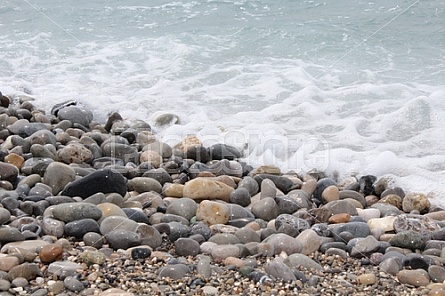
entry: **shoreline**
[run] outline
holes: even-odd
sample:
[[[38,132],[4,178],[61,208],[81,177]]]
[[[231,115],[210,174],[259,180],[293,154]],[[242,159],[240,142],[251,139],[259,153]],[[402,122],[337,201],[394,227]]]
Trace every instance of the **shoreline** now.
[[[7,97],[0,95],[0,148],[0,224],[0,295],[166,295],[339,295],[356,293],[362,295],[445,295],[445,235],[443,230],[445,211],[430,203],[426,195],[388,186],[388,180],[369,175],[346,178],[338,182],[322,173],[302,175],[292,172],[283,172],[277,166],[265,164],[255,168],[241,161],[242,151],[236,147],[220,143],[205,147],[197,137],[190,135],[173,147],[158,140],[148,123],[141,120],[125,121],[117,112],[110,114],[105,124],[95,123],[91,110],[86,110],[71,102],[55,106],[49,115],[35,108],[32,101],[24,101],[13,104]],[[179,124],[179,118],[173,115],[159,120],[158,124]]]

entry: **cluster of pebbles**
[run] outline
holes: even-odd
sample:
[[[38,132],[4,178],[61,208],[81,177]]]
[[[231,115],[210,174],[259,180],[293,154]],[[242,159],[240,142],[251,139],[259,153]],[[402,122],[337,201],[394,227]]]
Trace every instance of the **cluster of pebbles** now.
[[[92,113],[73,101],[54,106],[50,114],[36,108],[31,98],[21,97],[13,100],[0,94],[1,101],[0,114],[0,295],[316,295],[445,295],[445,211],[430,204],[427,196],[390,186],[388,180],[371,176],[352,177],[338,181],[318,173],[301,175],[294,172],[285,173],[271,164],[254,168],[242,161],[242,150],[222,143],[205,148],[197,137],[189,135],[172,147],[158,139],[148,123],[140,120],[125,120],[117,113],[110,114],[105,124],[94,122]],[[156,125],[179,123],[177,115],[167,114],[158,118]]]

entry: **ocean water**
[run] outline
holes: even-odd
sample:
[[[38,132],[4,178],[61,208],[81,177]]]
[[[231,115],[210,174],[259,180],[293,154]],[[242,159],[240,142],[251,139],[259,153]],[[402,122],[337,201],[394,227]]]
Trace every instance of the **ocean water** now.
[[[315,169],[340,176],[372,174],[389,178],[394,184],[407,190],[429,194],[433,203],[445,205],[445,0],[419,1],[384,0],[364,1],[228,0],[184,1],[101,0],[1,0],[0,9],[0,91],[12,97],[28,94],[36,98],[36,105],[48,112],[53,104],[74,99],[93,110],[96,121],[105,121],[109,112],[118,111],[123,117],[143,119],[153,125],[160,138],[172,145],[188,134],[195,134],[208,146],[218,141],[244,148],[246,161],[254,165],[275,164],[286,170],[305,172]],[[154,119],[162,113],[174,113],[180,117],[181,124],[163,128],[154,126]]]

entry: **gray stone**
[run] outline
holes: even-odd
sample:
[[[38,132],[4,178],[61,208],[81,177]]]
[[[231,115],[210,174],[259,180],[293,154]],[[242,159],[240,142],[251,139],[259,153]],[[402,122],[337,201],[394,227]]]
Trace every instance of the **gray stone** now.
[[[16,228],[8,226],[1,226],[0,229],[0,242],[2,245],[11,242],[23,241],[25,238],[23,234]]]
[[[211,255],[214,259],[215,260],[221,260],[221,261],[227,258],[228,257],[234,257],[238,258],[240,255],[240,250],[238,246],[234,245],[217,245],[213,247],[211,251]]]
[[[276,218],[279,214],[279,210],[278,206],[273,198],[269,197],[266,197],[252,204],[251,212],[255,215],[255,217],[262,219],[266,221],[269,221]]]
[[[162,244],[162,237],[160,233],[157,229],[152,226],[144,224],[140,224],[136,230],[136,234],[137,233],[140,235],[141,239],[141,244],[143,245],[147,245],[153,248],[154,249],[158,247]]]
[[[105,235],[105,237],[111,248],[115,250],[119,249],[123,249],[125,250],[131,247],[132,247],[140,245],[141,240],[140,235],[135,232],[130,231],[121,229],[116,229],[118,230],[113,230],[109,232]]]
[[[296,230],[296,234],[298,234],[305,230],[310,228],[310,224],[305,220],[294,216],[289,214],[282,214],[275,218],[275,227],[277,231],[281,232],[280,229],[281,228],[285,225],[287,225],[291,227]]]
[[[54,218],[61,221],[65,222],[69,222],[89,218],[94,220],[98,220],[102,216],[102,212],[96,205],[88,203],[79,202],[77,203],[71,203],[61,204],[53,206],[51,212]]]
[[[361,237],[366,237],[371,234],[370,229],[367,223],[359,222],[350,222],[348,223],[340,224],[336,224],[332,226],[332,231],[335,241],[342,241],[341,237],[339,235],[340,233],[345,232],[349,232],[354,238]]]
[[[196,215],[197,206],[196,202],[192,199],[188,198],[181,198],[173,201],[167,208],[166,213],[169,214],[174,214],[183,217],[189,221],[192,218]]]
[[[247,189],[250,195],[250,196],[254,196],[259,190],[259,185],[252,177],[248,176],[246,176],[239,182],[238,187],[239,188],[243,188]]]
[[[229,204],[225,205],[227,206],[229,213],[229,220],[234,220],[239,219],[250,218],[254,219],[255,217],[250,211],[245,208],[242,207],[242,206],[235,204]]]
[[[188,267],[184,264],[170,264],[163,267],[162,266],[159,270],[158,277],[161,278],[170,278],[174,280],[178,280],[181,279],[190,271]]]
[[[235,236],[239,239],[240,242],[244,244],[250,242],[260,242],[260,235],[252,229],[250,228],[245,227],[241,228],[235,232]]]
[[[90,219],[80,219],[82,220],[78,220],[70,222],[66,224],[65,223],[64,231],[65,235],[69,236],[73,236],[77,238],[78,239],[82,238],[86,233],[90,232],[94,232],[99,233],[100,231],[99,225],[96,220]]]
[[[282,251],[289,255],[292,254],[296,253],[300,253],[303,248],[303,245],[294,238],[288,235],[282,233],[278,233],[270,236],[263,241],[264,242],[270,244],[273,248],[275,255],[279,255]]]
[[[132,179],[127,182],[127,185],[130,190],[133,190],[140,193],[153,191],[159,193],[163,192],[162,191],[162,185],[156,180],[151,178],[145,177],[137,177]]]
[[[381,262],[380,265],[379,264],[381,270],[387,273],[395,276],[403,267],[402,262],[400,258],[392,257]]]
[[[237,244],[241,243],[240,239],[235,235],[234,234],[226,233],[218,233],[214,235],[207,241],[215,243],[219,245],[236,244]]]
[[[176,254],[180,256],[196,256],[200,251],[200,246],[198,242],[192,239],[188,238],[179,238],[174,242]]]
[[[65,223],[56,219],[49,217],[43,217],[43,218],[40,223],[44,234],[51,235],[56,236],[54,237],[60,238],[63,236],[64,232],[64,227]]]
[[[3,208],[0,208],[0,225],[1,225],[9,221],[11,217],[11,215],[9,211]],[[3,205],[3,201],[2,199],[2,203]]]
[[[284,280],[286,282],[292,282],[296,280],[296,278],[291,268],[282,262],[276,259],[275,260],[267,264],[266,265],[265,270],[268,275],[272,278]]]
[[[42,276],[43,275],[40,269],[38,264],[32,263],[23,263],[17,266],[16,266],[9,270],[8,275],[11,280],[16,279],[14,278],[22,277],[29,281],[34,279],[38,276]]]
[[[396,233],[399,232],[409,231],[422,232],[432,232],[437,230],[441,228],[441,227],[436,221],[432,219],[422,215],[407,214],[398,215],[393,224]]]
[[[59,278],[64,278],[67,276],[73,276],[77,274],[77,270],[82,270],[83,268],[81,264],[76,263],[68,261],[58,261],[54,262],[49,265],[47,270],[48,274],[52,274],[61,277]]]
[[[91,246],[97,248],[95,249],[100,249],[103,245],[103,237],[101,234],[94,232],[88,232],[83,236],[83,240],[86,246]]]
[[[351,251],[351,257],[360,258],[364,257],[368,257],[373,253],[379,250],[380,246],[379,242],[374,236],[370,235],[365,238],[359,238],[354,246]]]
[[[423,250],[425,247],[428,240],[430,240],[430,236],[417,232],[409,230],[410,231],[399,232],[394,235],[389,241],[389,243],[393,246],[415,250],[416,249]]]
[[[316,270],[320,270],[320,271],[324,270],[322,266],[307,256],[303,254],[296,253],[288,256],[284,261],[284,263],[293,269],[298,269],[300,266],[305,268],[308,270],[314,269]]]
[[[251,197],[250,193],[248,189],[243,187],[240,187],[235,190],[231,192],[230,197],[230,202],[234,204],[237,204],[243,207],[244,207],[248,206],[251,202]],[[252,181],[256,183],[257,185],[256,181]]]
[[[64,284],[67,289],[74,292],[79,292],[83,290],[84,288],[83,284],[78,280],[72,276],[67,276],[64,280]]]
[[[432,265],[428,267],[428,273],[431,280],[436,283],[443,283],[445,280],[445,268],[441,266],[436,265]]]
[[[45,171],[43,179],[43,183],[47,185],[51,188],[53,194],[57,194],[69,183],[76,179],[76,173],[74,169],[70,166],[66,164],[59,162],[50,163]]]
[[[337,200],[326,203],[322,208],[328,209],[331,215],[340,214],[346,213],[352,216],[354,216],[358,215],[356,207],[351,203],[345,200]]]
[[[68,106],[58,111],[57,115],[60,120],[68,120],[74,124],[76,123],[88,128],[89,124],[93,117],[92,113],[86,109],[82,109],[78,107],[74,106]]]
[[[102,235],[106,235],[109,233],[114,230],[124,230],[134,232],[138,229],[138,225],[135,221],[131,220],[126,217],[116,216],[109,216],[102,221],[100,225],[100,232]]]

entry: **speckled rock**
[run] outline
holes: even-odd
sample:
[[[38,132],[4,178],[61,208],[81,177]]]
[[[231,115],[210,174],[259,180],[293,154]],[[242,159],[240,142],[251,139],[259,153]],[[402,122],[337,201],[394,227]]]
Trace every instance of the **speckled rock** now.
[[[431,238],[428,235],[417,232],[410,230],[409,231],[399,232],[394,235],[389,241],[389,243],[393,246],[415,250],[416,249],[422,250],[425,248],[427,241]]]
[[[437,230],[441,228],[439,224],[435,221],[431,219],[426,216],[410,214],[401,214],[403,215],[398,215],[394,222],[394,226],[395,232],[401,232],[410,230],[418,232],[433,231]]]
[[[402,206],[404,211],[408,213],[414,210],[416,210],[422,214],[424,214],[428,212],[430,208],[431,205],[429,200],[425,194],[412,192],[405,195],[403,199]]]

